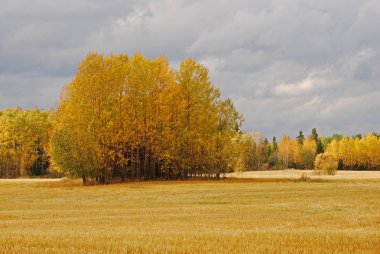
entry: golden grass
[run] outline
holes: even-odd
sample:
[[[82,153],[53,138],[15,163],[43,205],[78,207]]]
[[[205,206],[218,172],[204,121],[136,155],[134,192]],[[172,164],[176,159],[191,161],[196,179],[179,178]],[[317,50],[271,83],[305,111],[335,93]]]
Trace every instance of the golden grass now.
[[[258,178],[277,179],[299,179],[302,175],[306,175],[311,179],[334,180],[357,180],[372,179],[376,179],[380,180],[380,171],[358,171],[338,170],[336,175],[317,175],[314,170],[304,170],[288,169],[283,170],[277,170],[255,171],[251,171],[231,173],[226,174],[225,176],[231,178],[253,178],[260,179]]]
[[[255,253],[380,253],[380,181],[325,182],[259,181],[246,179],[242,180],[233,179],[217,181],[150,182],[81,187],[78,181],[45,182],[41,183],[8,183],[0,182],[0,253]]]

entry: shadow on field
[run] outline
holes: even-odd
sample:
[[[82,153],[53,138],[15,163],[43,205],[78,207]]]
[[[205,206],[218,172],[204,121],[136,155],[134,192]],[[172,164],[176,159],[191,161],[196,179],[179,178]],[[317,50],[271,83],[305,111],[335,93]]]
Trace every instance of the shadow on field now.
[[[380,179],[331,179],[315,178],[311,178],[306,175],[302,175],[301,177],[297,178],[231,178],[209,179],[201,179],[199,178],[182,180],[149,180],[133,181],[129,181],[122,183],[116,180],[108,184],[98,184],[90,182],[89,184],[83,185],[81,179],[71,179],[65,178],[59,181],[51,182],[43,182],[33,183],[38,187],[58,188],[67,187],[79,187],[84,188],[96,186],[128,187],[135,188],[142,188],[147,187],[150,185],[167,185],[190,184],[223,184],[256,183],[353,183],[351,182],[357,183],[380,182]]]
[[[153,185],[167,185],[190,184],[226,184],[237,183],[235,184],[244,183],[290,183],[307,182],[314,183],[327,182],[331,182],[331,180],[318,179],[302,178],[297,179],[291,178],[276,179],[272,178],[253,178],[249,179],[237,178],[223,178],[219,179],[197,179],[175,180],[154,180],[131,181],[122,183],[118,182],[115,182],[107,184],[89,184],[83,185],[81,179],[64,179],[60,181],[54,182],[46,182],[34,183],[39,187],[57,188],[64,187],[83,187],[85,188],[95,186],[113,186],[115,187],[120,186],[133,187],[137,188],[142,185],[146,186]]]

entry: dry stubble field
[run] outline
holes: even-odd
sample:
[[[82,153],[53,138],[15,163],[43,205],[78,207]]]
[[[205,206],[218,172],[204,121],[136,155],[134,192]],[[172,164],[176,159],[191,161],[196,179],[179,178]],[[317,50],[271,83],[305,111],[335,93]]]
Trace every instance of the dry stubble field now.
[[[82,187],[79,182],[66,181],[56,182],[14,182],[0,181],[0,253],[211,253],[380,253],[380,180],[312,182],[298,182],[290,180],[240,179],[230,179],[217,181],[149,182]]]

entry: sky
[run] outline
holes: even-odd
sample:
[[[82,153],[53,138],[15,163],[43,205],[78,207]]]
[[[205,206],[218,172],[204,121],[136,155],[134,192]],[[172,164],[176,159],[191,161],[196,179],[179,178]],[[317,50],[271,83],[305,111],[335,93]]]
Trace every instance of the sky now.
[[[230,97],[245,119],[243,129],[247,131],[258,131],[267,137],[287,135],[295,137],[300,129],[308,135],[314,126],[320,135],[330,135],[334,133],[349,135],[373,131],[380,132],[380,0],[221,0],[194,0],[190,1],[160,0],[153,1],[143,0],[136,1],[120,0],[32,0],[0,0],[0,109],[14,107],[51,109],[56,106],[61,88],[73,78],[79,63],[91,51],[107,54],[125,53],[129,55],[139,52],[151,59],[163,55],[169,58],[172,68],[177,68],[183,59],[192,58],[206,66],[210,71],[210,78],[221,91],[223,97]]]

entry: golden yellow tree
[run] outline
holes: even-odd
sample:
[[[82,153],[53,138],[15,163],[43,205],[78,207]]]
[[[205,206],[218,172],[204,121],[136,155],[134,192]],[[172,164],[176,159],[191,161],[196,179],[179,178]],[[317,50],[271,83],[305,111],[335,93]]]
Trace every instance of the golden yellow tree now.
[[[50,116],[50,111],[41,111],[37,108],[32,110],[23,110],[19,108],[14,109],[7,109],[3,111],[0,111],[0,177],[13,177],[33,175],[40,175],[45,174],[49,164],[46,152],[49,140]]]
[[[123,179],[154,179],[158,177],[182,177],[206,175],[217,177],[231,167],[231,153],[242,119],[230,100],[221,100],[219,90],[209,81],[208,69],[192,60],[185,60],[178,71],[170,70],[168,60],[163,57],[152,60],[146,58],[139,54],[129,57],[125,55],[113,55],[106,57],[92,52],[80,65],[75,78],[63,91],[59,107],[54,115],[54,127],[51,140],[51,154],[55,165],[69,174],[82,177],[84,184],[88,178],[93,178],[102,183],[108,182],[117,177]]]
[[[310,136],[308,136],[304,141],[301,149],[302,163],[304,168],[311,169],[313,168],[317,149],[317,145],[314,139]]]
[[[279,155],[284,167],[287,168],[288,168],[293,156],[292,143],[293,143],[291,138],[288,136],[283,136],[279,144]]]

